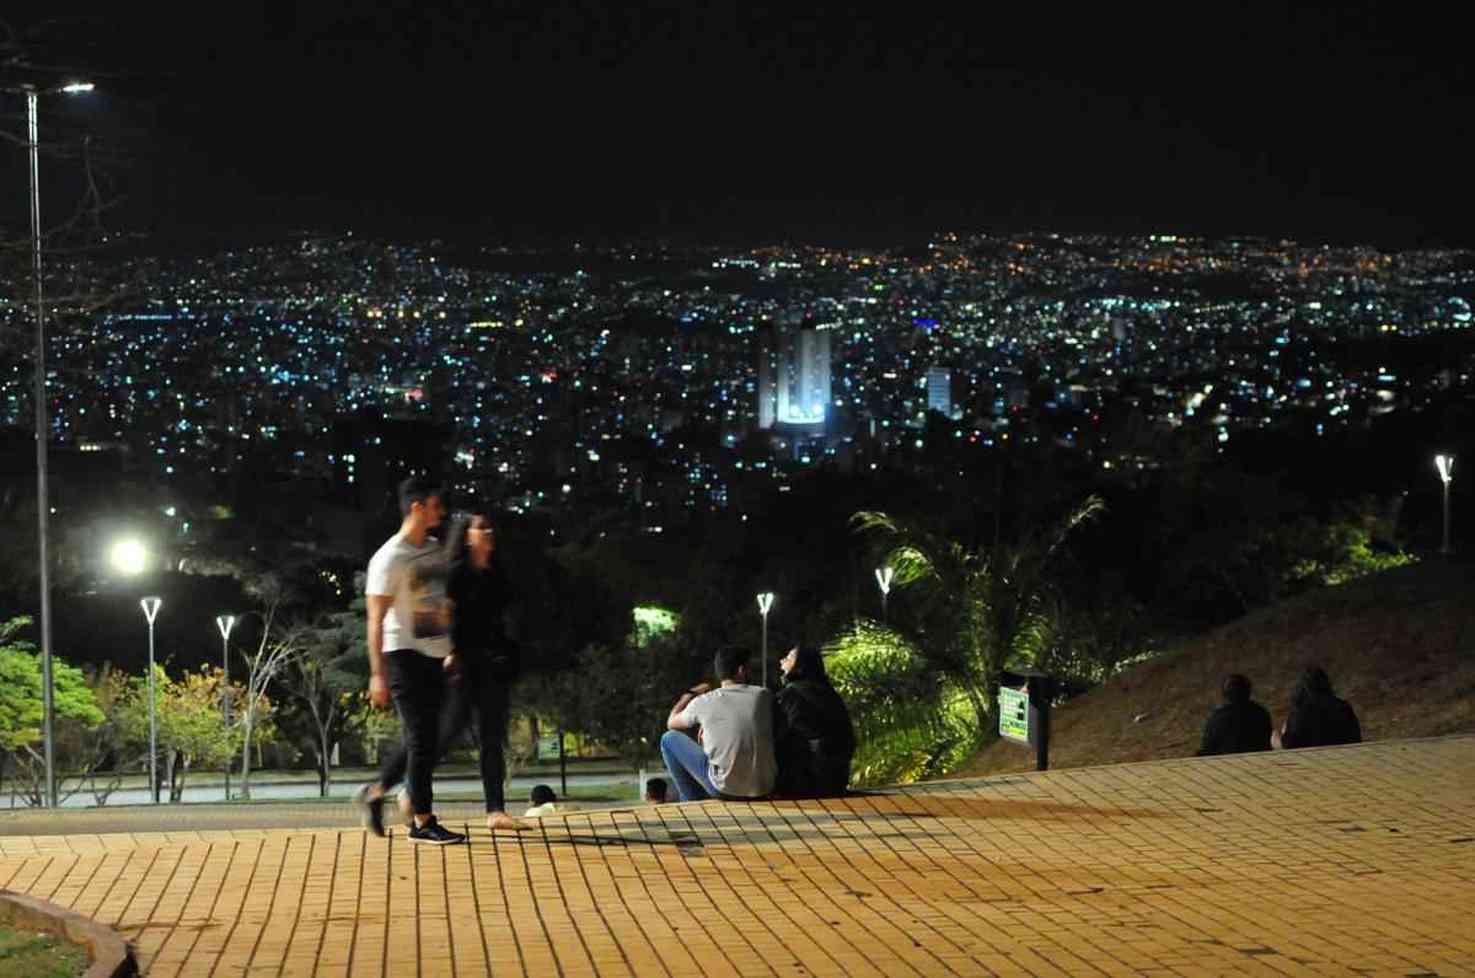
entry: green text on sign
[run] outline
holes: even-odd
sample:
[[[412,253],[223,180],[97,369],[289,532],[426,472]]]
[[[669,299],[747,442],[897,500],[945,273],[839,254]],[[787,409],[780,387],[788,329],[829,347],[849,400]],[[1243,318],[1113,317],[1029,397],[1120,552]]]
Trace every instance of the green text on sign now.
[[[1029,744],[1029,698],[1026,692],[1005,687],[999,690],[999,733],[1001,737],[1022,743]]]

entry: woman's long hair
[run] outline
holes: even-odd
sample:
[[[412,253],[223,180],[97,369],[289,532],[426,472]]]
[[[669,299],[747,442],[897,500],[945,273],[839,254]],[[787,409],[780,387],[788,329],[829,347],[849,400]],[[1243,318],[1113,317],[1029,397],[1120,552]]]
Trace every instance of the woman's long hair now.
[[[443,548],[449,570],[453,573],[463,568],[472,567],[469,547],[469,531],[476,520],[480,519],[495,538],[497,531],[496,524],[484,513],[478,512],[458,513],[452,520],[443,544]],[[501,549],[500,545],[494,546],[486,572],[495,576],[505,585],[506,579],[500,559]]]
[[[1291,699],[1293,705],[1301,705],[1319,697],[1335,695],[1328,675],[1323,668],[1317,665],[1308,665],[1303,672],[1297,685],[1293,691]]]
[[[458,569],[469,561],[469,531],[478,514],[472,513],[460,513],[453,518],[443,545],[447,563],[452,570]]]
[[[819,648],[813,646],[800,646],[796,651],[794,664],[787,674],[787,682],[803,680],[816,681],[825,685],[831,685]]]

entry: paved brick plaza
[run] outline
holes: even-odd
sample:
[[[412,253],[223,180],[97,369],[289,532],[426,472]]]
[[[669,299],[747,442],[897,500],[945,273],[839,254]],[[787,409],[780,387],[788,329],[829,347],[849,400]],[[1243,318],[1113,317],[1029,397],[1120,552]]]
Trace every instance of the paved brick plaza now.
[[[1038,975],[1475,975],[1475,736],[1299,752],[1142,764],[931,784],[829,802],[695,805],[594,812],[545,821],[540,832],[492,837],[473,822],[471,845],[446,849],[411,847],[400,834],[386,842],[344,828],[180,831],[20,837],[0,828],[0,887],[39,896],[96,918],[133,939],[149,975],[322,975],[805,976]]]

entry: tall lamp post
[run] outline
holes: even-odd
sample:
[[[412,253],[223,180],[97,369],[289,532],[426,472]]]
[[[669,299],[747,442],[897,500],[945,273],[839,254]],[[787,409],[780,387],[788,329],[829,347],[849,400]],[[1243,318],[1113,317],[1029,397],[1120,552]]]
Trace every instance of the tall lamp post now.
[[[887,601],[895,570],[889,565],[875,569],[875,576],[881,593],[882,619],[884,625],[887,620]]]
[[[774,596],[773,592],[762,592],[757,595],[757,601],[762,621],[762,643],[761,647],[762,665],[762,684],[767,689],[768,655],[768,615],[773,604]]]
[[[54,808],[59,804],[55,774],[53,670],[51,647],[51,613],[49,583],[49,500],[47,472],[48,415],[46,399],[45,324],[42,273],[42,240],[39,199],[39,178],[38,100],[41,94],[79,94],[93,91],[92,83],[75,82],[49,89],[39,89],[32,85],[3,89],[8,92],[25,94],[27,102],[27,132],[29,159],[30,213],[32,237],[32,282],[35,317],[34,405],[37,472],[38,555],[40,578],[40,646],[42,662],[42,678],[45,790],[47,806]]]
[[[1450,529],[1450,492],[1455,458],[1451,455],[1440,454],[1435,457],[1436,468],[1441,479],[1443,490],[1443,519],[1442,542],[1440,550],[1441,554],[1448,555],[1452,553]]]
[[[229,636],[236,622],[235,615],[224,614],[216,617],[216,624],[222,639],[222,703],[223,721],[227,742],[230,723],[230,698],[228,652]],[[224,801],[230,801],[230,780],[231,758],[228,750],[224,770]]]
[[[149,638],[148,670],[149,720],[150,747],[149,752],[149,771],[152,800],[156,805],[159,801],[159,786],[156,769],[157,752],[156,702],[154,664],[155,660],[154,623],[163,600],[155,595],[141,599],[140,603],[147,621]]]

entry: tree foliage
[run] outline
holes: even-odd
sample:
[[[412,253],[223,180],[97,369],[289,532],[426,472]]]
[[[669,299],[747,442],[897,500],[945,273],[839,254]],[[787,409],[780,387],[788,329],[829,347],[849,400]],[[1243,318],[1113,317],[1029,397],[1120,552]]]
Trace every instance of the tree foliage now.
[[[8,755],[29,804],[38,805],[44,801],[43,676],[41,657],[32,643],[19,637],[19,632],[32,622],[22,615],[0,624],[0,762]],[[105,718],[82,671],[54,654],[52,664],[54,716],[58,741],[72,734],[99,726]],[[58,766],[65,759],[57,757]]]
[[[247,732],[240,723],[225,724],[224,699],[226,689],[221,668],[214,667],[170,677],[164,667],[155,665],[155,709],[161,781],[169,786],[170,801],[181,801],[188,772],[197,767],[222,768],[243,743]],[[131,755],[140,757],[142,768],[147,769],[149,734],[149,690],[146,676],[130,677],[128,690],[115,707],[121,739]],[[276,737],[275,726],[263,721],[250,734],[266,743]],[[233,682],[229,686],[231,703],[241,703],[247,698],[244,686]],[[263,695],[255,708],[259,717],[270,718],[274,705]]]
[[[1008,667],[1037,665],[1048,653],[1053,636],[1046,604],[1055,592],[1052,567],[1069,535],[1104,510],[1104,501],[1092,495],[1052,526],[1024,533],[1018,541],[972,550],[912,522],[874,511],[861,511],[852,518],[857,530],[880,537],[888,547],[884,560],[894,571],[893,587],[908,594],[910,615],[898,618],[897,628],[914,644],[931,668],[959,694],[967,697],[978,717],[991,715],[1001,672]]]
[[[831,680],[847,704],[857,733],[857,750],[852,762],[852,783],[858,786],[908,782],[941,775],[972,753],[981,743],[986,718],[979,715],[970,696],[958,684],[954,677],[935,668],[921,649],[900,633],[861,619],[829,644],[826,665]]]

